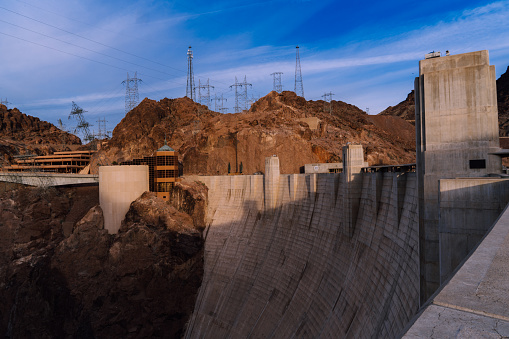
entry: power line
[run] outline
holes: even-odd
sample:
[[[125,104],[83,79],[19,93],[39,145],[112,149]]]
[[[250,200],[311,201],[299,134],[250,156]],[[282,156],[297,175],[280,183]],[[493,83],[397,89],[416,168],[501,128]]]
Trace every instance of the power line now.
[[[120,49],[94,40],[58,27],[33,18],[22,14],[15,11],[10,10],[4,7],[0,6],[0,9],[4,10],[31,20],[64,32],[78,37],[105,47],[110,48],[123,53],[157,64],[161,66],[166,67],[183,73],[186,71],[169,66],[129,52]],[[173,76],[175,75],[153,69],[114,57],[108,55],[100,52],[95,52],[118,60],[151,70],[168,75]],[[40,44],[37,45],[56,50],[60,52],[76,56],[75,54],[70,53],[66,52]],[[1,33],[27,42],[35,43],[25,39],[16,37],[5,33]],[[93,52],[95,51],[69,43],[70,44],[80,48],[83,48]],[[88,60],[95,61],[85,57],[81,57]],[[149,75],[140,73],[140,75],[148,76]],[[20,26],[17,26],[21,28],[26,29]],[[106,65],[106,63],[98,62],[101,63]],[[222,83],[226,86],[228,84]],[[159,78],[153,77],[151,77],[157,79]],[[59,39],[53,38],[60,41]],[[46,36],[51,38],[51,36]],[[68,42],[62,41],[63,42],[67,43]],[[216,81],[218,83],[222,82]],[[112,66],[118,68],[118,67]]]
[[[115,31],[98,27],[95,26],[97,25],[92,24],[79,20],[78,19],[65,16],[53,11],[48,10],[44,8],[19,0],[14,0],[16,1],[23,4],[33,7],[37,9],[57,16],[68,20],[74,22],[80,23],[98,30],[111,33],[118,33]],[[134,37],[131,38],[133,38],[140,41],[155,43],[156,42],[152,41],[146,39],[142,39]],[[167,67],[172,68],[170,67],[165,65],[163,66]]]
[[[4,7],[0,6],[0,9],[7,11],[20,16],[39,23],[78,37],[83,39],[100,45],[109,48],[113,49],[122,53],[142,59],[168,68],[173,69],[180,72],[184,72],[182,70],[168,66],[158,62],[149,59],[117,48],[94,40],[75,33],[69,31],[64,29],[44,22],[22,14],[15,11],[10,10]]]
[[[168,73],[152,68],[148,67],[132,62],[104,53],[90,49],[90,48],[85,47],[57,38],[51,36],[46,34],[29,29],[0,19],[0,22],[2,22],[22,29],[42,36],[61,42],[75,47],[101,55],[126,63],[160,73],[171,76],[176,76],[173,74]]]
[[[116,66],[100,61],[89,58],[65,51],[35,42],[22,38],[15,36],[2,32],[0,32],[0,34],[24,41],[32,44],[36,45],[56,51],[73,56],[86,60],[107,66],[121,70],[126,71],[130,71],[122,67]],[[167,79],[163,79],[150,75],[142,73],[139,74],[142,75],[156,79],[162,81],[171,81],[181,85],[181,83],[176,82],[172,80]]]
[[[108,48],[151,62],[180,72],[184,72],[183,70],[172,67],[126,51],[120,49],[97,41],[72,32],[56,26],[28,16],[1,6],[0,9],[1,9],[36,22],[72,35]],[[13,24],[3,20],[0,21],[20,28],[70,45],[102,55],[143,68],[171,76],[175,76],[174,74],[170,74],[165,72],[124,60],[113,56],[71,43],[65,41],[48,35],[31,30],[18,25]],[[0,32],[1,34],[23,41],[70,55],[94,62],[115,68],[127,71],[129,70],[103,62],[92,59],[45,45],[12,35],[6,33]],[[144,75],[158,80],[165,81],[165,80],[146,74],[140,73],[140,75]],[[215,82],[221,83],[227,86],[227,84],[217,81]],[[193,80],[193,88],[194,86],[194,78]],[[173,81],[171,81],[177,83],[179,82]]]

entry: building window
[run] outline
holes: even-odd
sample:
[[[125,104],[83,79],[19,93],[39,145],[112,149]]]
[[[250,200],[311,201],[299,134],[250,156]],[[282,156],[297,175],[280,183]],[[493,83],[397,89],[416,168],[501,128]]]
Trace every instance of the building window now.
[[[470,169],[485,169],[486,167],[486,160],[484,159],[475,159],[469,161]]]

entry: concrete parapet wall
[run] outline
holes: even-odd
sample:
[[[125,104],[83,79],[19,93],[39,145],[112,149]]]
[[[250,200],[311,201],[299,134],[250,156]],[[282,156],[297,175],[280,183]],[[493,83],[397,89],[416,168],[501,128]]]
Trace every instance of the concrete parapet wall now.
[[[99,180],[97,175],[81,174],[68,174],[44,172],[0,172],[0,181],[32,186],[42,187],[71,185],[88,184],[97,184]]]
[[[209,225],[205,234],[205,273],[193,315],[186,333],[187,338],[223,338],[358,337],[394,337],[417,310],[419,303],[417,206],[416,178],[414,173],[375,173],[359,175],[357,199],[358,210],[352,233],[345,221],[348,215],[344,201],[348,196],[346,189],[347,183],[343,174],[316,174],[278,175],[275,206],[271,209],[265,204],[267,180],[260,176],[199,177],[209,188]]]
[[[111,233],[117,233],[126,214],[129,208],[130,204],[145,192],[149,190],[149,168],[145,165],[135,165],[131,166],[125,165],[123,166],[103,166],[99,167],[99,197],[100,205],[103,211],[104,219],[104,227]]]
[[[454,270],[478,243],[499,216],[509,201],[509,179],[483,178],[463,178],[459,179],[439,179],[439,206],[440,210],[439,219],[440,255],[440,274],[442,284]]]
[[[415,318],[413,323],[409,324],[404,338],[509,338],[509,273],[507,266],[509,255],[509,210],[506,206],[505,210],[479,245],[456,271],[451,279],[443,285],[439,292],[424,308]]]

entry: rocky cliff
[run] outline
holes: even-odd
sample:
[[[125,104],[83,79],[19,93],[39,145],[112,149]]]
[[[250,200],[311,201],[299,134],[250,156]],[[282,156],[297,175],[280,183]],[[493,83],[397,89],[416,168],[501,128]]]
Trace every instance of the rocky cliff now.
[[[509,136],[509,66],[506,71],[496,82],[497,86],[497,98],[499,117],[500,136],[504,136],[505,137]]]
[[[43,121],[36,117],[24,114],[15,108],[9,109],[4,105],[0,105],[0,166],[11,163],[13,155],[26,154],[47,155],[59,150],[65,149],[64,144],[71,145],[81,145],[81,140],[76,136],[61,130],[49,122]]]
[[[152,155],[153,151],[162,146],[166,135],[169,145],[177,151],[185,174],[226,174],[230,163],[233,173],[242,164],[244,173],[250,174],[264,169],[264,158],[275,154],[279,156],[283,173],[298,173],[303,164],[317,162],[341,162],[341,147],[349,143],[361,143],[366,151],[367,160],[371,164],[392,164],[414,162],[414,147],[413,126],[404,121],[400,121],[400,128],[397,132],[383,127],[383,123],[373,121],[366,113],[354,106],[335,100],[331,104],[321,101],[307,101],[291,92],[272,92],[253,104],[249,111],[235,114],[221,114],[211,111],[187,98],[155,100],[145,99],[122,120],[114,129],[112,138],[96,157],[101,159],[102,163],[112,163]]]
[[[19,338],[30,337],[46,338],[65,337],[169,337],[176,338],[182,335],[185,324],[193,309],[197,291],[201,283],[203,271],[203,240],[201,234],[203,223],[198,217],[206,212],[198,210],[204,201],[192,202],[193,197],[206,197],[206,191],[198,184],[181,185],[183,200],[174,207],[157,198],[154,193],[146,193],[132,203],[118,234],[112,236],[102,229],[103,222],[102,211],[98,205],[98,188],[78,188],[54,190],[24,189],[0,194],[0,299],[0,332],[3,336]],[[178,210],[189,210],[192,216]],[[187,187],[193,187],[194,191],[187,192]]]
[[[378,114],[384,116],[396,116],[408,121],[415,122],[415,94],[413,89],[407,96],[407,98],[395,106],[390,106],[383,111]]]

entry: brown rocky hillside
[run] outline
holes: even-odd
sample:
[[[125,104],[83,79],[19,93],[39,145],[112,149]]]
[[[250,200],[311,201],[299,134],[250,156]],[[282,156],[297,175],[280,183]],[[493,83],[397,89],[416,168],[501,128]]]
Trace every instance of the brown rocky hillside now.
[[[413,89],[407,96],[407,98],[395,106],[390,106],[383,111],[379,113],[379,115],[386,116],[396,116],[408,121],[413,122],[415,121],[415,94]]]
[[[78,137],[69,133],[62,131],[52,124],[35,117],[21,113],[17,108],[9,109],[4,105],[0,105],[0,166],[12,162],[12,156],[26,153],[41,155],[46,155],[65,148],[64,144],[73,145],[80,145],[81,141]]]
[[[499,117],[499,121],[500,135],[505,137],[509,136],[509,66],[506,71],[496,82],[497,86],[497,97]]]
[[[497,92],[498,113],[499,119],[499,135],[502,137],[509,137],[509,66],[505,73],[501,75],[499,79],[496,80]],[[379,114],[383,116],[397,116],[409,121],[415,121],[415,104],[414,89],[408,94],[407,98],[395,106],[390,106]]]
[[[363,144],[369,164],[393,164],[414,162],[414,126],[400,119],[398,131],[381,121],[388,118],[382,117],[376,121],[358,108],[340,101],[332,101],[332,114],[329,114],[329,104],[322,101],[308,101],[287,90],[281,94],[272,92],[255,102],[248,112],[233,114],[221,114],[211,111],[187,98],[155,100],[145,99],[117,125],[109,142],[95,157],[103,163],[119,162],[150,155],[163,144],[166,135],[169,145],[179,153],[179,160],[183,162],[183,174],[226,174],[229,162],[234,172],[236,150],[239,165],[243,164],[244,173],[249,174],[264,170],[264,158],[275,154],[279,156],[282,173],[298,173],[305,163],[341,161],[341,148],[349,142]]]

